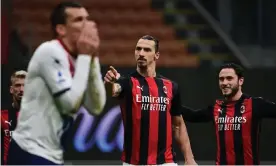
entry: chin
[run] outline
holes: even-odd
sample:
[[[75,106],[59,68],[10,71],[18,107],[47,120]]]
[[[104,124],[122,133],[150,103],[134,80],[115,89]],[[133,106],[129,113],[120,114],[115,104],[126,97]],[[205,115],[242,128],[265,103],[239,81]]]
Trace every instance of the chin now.
[[[231,95],[229,94],[223,94],[224,97],[229,97]]]
[[[230,95],[233,93],[223,93],[223,96],[226,97],[232,96]]]
[[[146,68],[148,66],[145,64],[139,64],[138,62],[138,67],[141,68]]]

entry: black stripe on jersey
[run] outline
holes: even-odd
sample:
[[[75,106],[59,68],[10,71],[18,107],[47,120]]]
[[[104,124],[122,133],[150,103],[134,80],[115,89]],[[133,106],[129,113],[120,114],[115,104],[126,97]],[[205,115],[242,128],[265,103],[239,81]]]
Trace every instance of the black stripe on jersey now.
[[[11,124],[11,126],[9,126],[9,131],[13,131],[16,127],[17,123],[17,114],[18,110],[13,107],[10,107],[9,111],[8,112],[8,118],[9,122],[13,122]]]
[[[222,126],[222,130],[220,131],[219,132],[219,138],[220,142],[219,140],[220,146],[219,144],[220,148],[220,163],[218,164],[223,165],[227,165],[226,152],[225,137],[225,132],[224,127],[225,129],[225,123],[224,123],[219,124],[224,126]],[[221,113],[219,113],[219,118],[222,117],[224,117],[222,118],[226,117],[226,112],[227,110],[225,105],[224,105],[219,109],[221,109]]]
[[[71,89],[69,88],[65,88],[67,89],[64,89],[60,91],[53,94],[53,98],[54,96],[55,98],[60,96],[69,90]]]
[[[133,85],[131,79],[128,81],[129,83],[128,85],[131,87],[126,87],[125,90],[125,99],[123,100],[127,100],[125,102],[125,110],[126,122],[124,128],[125,126],[125,134],[123,134],[128,136],[126,137],[125,135],[124,139],[124,143],[125,157],[126,163],[131,163],[132,149],[132,129],[133,124],[132,123],[132,97],[133,99],[132,89]]]
[[[240,125],[240,130],[233,130],[234,142],[235,158],[235,164],[238,165],[244,165],[244,150],[243,146],[242,131],[242,124],[238,124]],[[241,109],[242,103],[242,101],[238,101],[235,105],[235,110],[234,117],[242,117]]]
[[[174,82],[172,82],[172,94],[174,97],[177,93],[179,89],[178,84],[177,84]],[[172,140],[172,147],[170,148],[172,148],[171,152],[172,150],[173,160],[176,164],[177,158],[176,157],[176,153],[174,149],[173,142]],[[173,129],[171,133],[172,135],[173,137]],[[172,108],[172,105],[171,106]]]
[[[256,101],[255,103],[253,99],[252,102],[252,109],[251,132],[251,137],[252,151],[253,161],[253,165],[260,165],[259,150],[259,138],[260,134],[259,133],[261,129],[261,125],[260,120],[257,114],[258,109],[257,111],[255,108],[259,108],[256,105]]]
[[[158,130],[159,128],[158,134],[158,138],[159,138],[158,142],[157,155],[157,164],[161,164],[165,163],[165,156],[166,146],[166,142],[167,124],[167,119],[166,114],[167,116],[167,111],[159,111]],[[159,78],[155,78],[155,81],[157,85],[159,97],[167,97],[167,96],[166,92],[165,94],[163,89],[164,85],[163,80]]]
[[[140,155],[139,164],[145,164],[147,163],[148,155],[148,151],[149,133],[149,123],[150,113],[149,108],[150,110],[149,106],[147,110],[145,109],[141,110],[141,116],[140,133]],[[141,87],[143,86],[143,90],[141,91],[141,95],[144,96],[150,96],[149,87],[149,86],[146,80],[142,77],[138,76],[137,79],[138,80]]]

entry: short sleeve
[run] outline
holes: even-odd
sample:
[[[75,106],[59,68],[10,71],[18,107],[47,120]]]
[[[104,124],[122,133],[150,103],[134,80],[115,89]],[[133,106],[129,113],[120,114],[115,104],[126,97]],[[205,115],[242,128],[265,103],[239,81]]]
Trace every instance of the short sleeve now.
[[[72,84],[72,78],[69,67],[68,56],[66,52],[58,47],[53,44],[55,43],[44,43],[38,48],[34,54],[34,56],[38,62],[39,73],[40,75],[43,79],[53,95],[58,96],[64,92],[70,89]]]
[[[170,113],[171,111],[171,116],[180,116],[182,113],[181,106],[182,108],[181,103],[181,97],[179,88],[178,84],[173,82],[172,90],[173,92],[173,96],[171,109]]]

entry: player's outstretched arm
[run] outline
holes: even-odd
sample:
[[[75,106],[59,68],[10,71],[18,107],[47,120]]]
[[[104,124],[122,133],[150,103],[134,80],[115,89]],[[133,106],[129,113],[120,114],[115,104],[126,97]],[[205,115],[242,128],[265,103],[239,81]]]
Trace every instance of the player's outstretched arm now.
[[[68,58],[66,54],[64,54],[63,50],[48,43],[44,43],[37,49],[33,56],[34,60],[35,60],[37,69],[38,69],[38,73],[42,78],[49,89],[53,96],[57,106],[62,113],[67,114],[71,114],[75,113],[79,109],[84,93],[87,84],[91,60],[91,56],[87,55],[79,55],[76,61],[76,67],[75,71],[74,78],[72,78],[69,68],[68,63]]]
[[[276,103],[266,100],[260,97],[254,99],[253,104],[257,104],[255,105],[259,108],[257,110],[258,112],[258,116],[259,114],[261,118],[276,118]]]
[[[207,122],[211,121],[213,117],[212,116],[213,107],[211,106],[208,107],[204,109],[193,109],[186,106],[183,106],[182,104],[181,109],[182,115],[185,121],[192,122]]]
[[[106,101],[106,92],[104,84],[102,78],[100,66],[99,59],[100,58],[97,57],[93,58],[90,68],[89,79],[86,92],[85,91],[84,106],[88,111],[88,112],[94,115],[98,115],[103,111]]]

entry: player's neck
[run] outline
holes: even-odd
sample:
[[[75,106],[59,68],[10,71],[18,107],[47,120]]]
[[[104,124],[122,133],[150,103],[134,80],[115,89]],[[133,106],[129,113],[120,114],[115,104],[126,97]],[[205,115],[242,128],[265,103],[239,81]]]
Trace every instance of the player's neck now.
[[[235,95],[229,98],[226,99],[229,101],[236,101],[240,99],[242,95],[243,94],[241,90],[239,90]]]
[[[19,102],[15,100],[14,100],[12,104],[12,107],[17,110],[19,110],[20,106],[20,102]]]
[[[141,75],[145,77],[155,77],[156,76],[156,72],[155,67],[153,64],[152,66],[150,66],[146,68],[141,68],[137,66],[137,72]]]
[[[72,44],[65,38],[60,38],[62,39],[58,39],[62,42],[63,47],[66,47],[64,48],[73,58],[77,58],[77,53],[76,55],[75,50]]]

